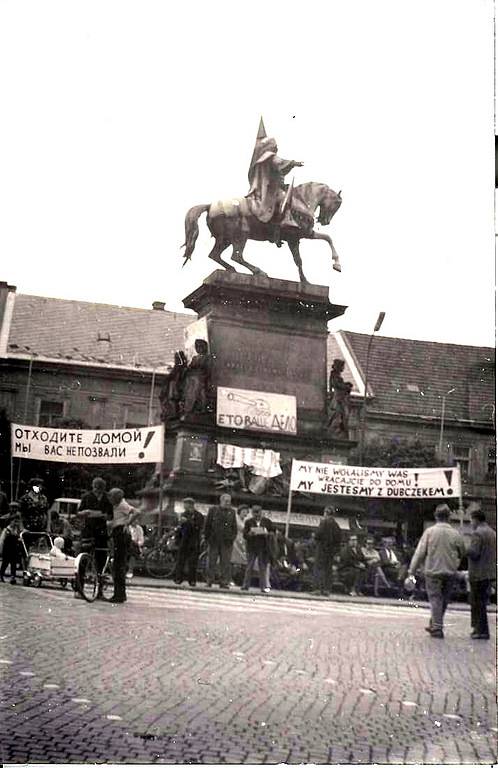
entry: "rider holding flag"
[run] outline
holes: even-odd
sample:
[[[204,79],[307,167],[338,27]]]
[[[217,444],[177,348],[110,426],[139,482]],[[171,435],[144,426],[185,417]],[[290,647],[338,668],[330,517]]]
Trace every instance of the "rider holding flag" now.
[[[280,228],[284,226],[299,229],[299,225],[293,217],[293,213],[302,213],[306,218],[310,218],[310,211],[300,199],[292,195],[293,184],[285,185],[285,176],[295,167],[303,167],[303,162],[283,159],[277,156],[278,148],[275,139],[267,137],[262,118],[261,120],[248,174],[250,188],[247,197],[251,212],[260,222],[265,223],[274,222],[276,226],[275,237],[277,243],[280,239]]]

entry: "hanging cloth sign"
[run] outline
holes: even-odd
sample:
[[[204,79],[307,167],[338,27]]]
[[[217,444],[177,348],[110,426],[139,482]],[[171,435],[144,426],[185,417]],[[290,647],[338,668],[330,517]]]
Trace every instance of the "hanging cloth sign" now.
[[[11,424],[11,456],[19,458],[72,463],[114,464],[118,463],[135,464],[162,462],[164,455],[164,425],[115,430],[60,429]]]
[[[294,460],[292,464],[291,483],[291,490],[342,496],[354,496],[371,498],[414,499],[447,498],[459,498],[461,491],[460,467],[442,468],[393,468],[359,467]]]

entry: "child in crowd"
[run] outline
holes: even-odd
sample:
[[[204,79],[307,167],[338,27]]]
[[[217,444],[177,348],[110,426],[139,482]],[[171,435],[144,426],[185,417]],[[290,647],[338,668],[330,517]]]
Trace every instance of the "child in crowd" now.
[[[21,521],[19,513],[15,513],[10,519],[9,523],[3,531],[0,538],[2,542],[2,562],[0,568],[0,581],[4,583],[4,577],[7,567],[10,566],[10,584],[16,584],[16,573],[18,554],[18,546],[19,536],[21,529]]]
[[[63,551],[65,543],[64,538],[59,536],[54,539],[53,545],[49,552],[50,556],[54,557],[58,559],[66,560],[67,558]]]

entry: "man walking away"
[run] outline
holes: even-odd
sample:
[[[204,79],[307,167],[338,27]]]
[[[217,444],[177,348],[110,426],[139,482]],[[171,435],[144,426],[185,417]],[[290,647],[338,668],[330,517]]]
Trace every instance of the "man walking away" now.
[[[206,586],[211,587],[215,577],[216,566],[219,558],[220,564],[220,588],[229,588],[231,579],[231,559],[233,544],[237,535],[237,524],[235,510],[231,505],[231,498],[229,494],[221,494],[219,506],[209,507],[205,525],[204,535],[208,548],[207,579]]]
[[[270,593],[269,576],[269,561],[270,557],[269,540],[269,534],[274,530],[274,526],[268,518],[262,516],[262,508],[258,505],[254,505],[251,510],[251,516],[245,521],[243,534],[246,541],[247,553],[247,565],[243,583],[242,590],[249,590],[251,578],[256,559],[258,560],[260,587],[262,593]]]
[[[130,536],[128,532],[128,526],[136,520],[141,513],[125,501],[123,491],[118,488],[114,488],[109,491],[109,498],[113,507],[113,519],[107,525],[111,533],[113,542],[113,567],[114,593],[108,602],[123,604],[126,600],[126,574]]]
[[[197,570],[202,532],[204,525],[204,518],[201,512],[195,509],[193,498],[188,497],[183,499],[184,513],[180,523],[178,534],[179,538],[179,546],[177,556],[176,572],[174,582],[179,585],[183,582],[185,569],[187,572],[187,578],[191,587],[195,587],[197,578]]]
[[[444,615],[450,599],[454,578],[461,560],[465,554],[465,545],[462,535],[449,523],[450,509],[446,504],[441,504],[436,507],[434,515],[436,523],[425,530],[418,544],[408,570],[408,576],[414,576],[418,568],[423,564],[424,569],[426,589],[431,609],[431,620],[426,630],[433,638],[443,638]]]
[[[496,555],[497,539],[495,531],[487,524],[485,514],[480,510],[475,510],[470,514],[473,531],[469,548],[467,553],[468,557],[468,569],[470,588],[471,618],[472,631],[471,639],[478,640],[489,640],[489,630],[487,614],[487,602],[491,583],[496,580]]]
[[[315,535],[315,540],[317,544],[315,556],[315,584],[316,588],[321,594],[326,596],[330,594],[332,586],[332,565],[335,555],[339,552],[341,543],[341,530],[333,515],[335,510],[331,507],[327,506],[324,510],[324,517],[321,521]]]

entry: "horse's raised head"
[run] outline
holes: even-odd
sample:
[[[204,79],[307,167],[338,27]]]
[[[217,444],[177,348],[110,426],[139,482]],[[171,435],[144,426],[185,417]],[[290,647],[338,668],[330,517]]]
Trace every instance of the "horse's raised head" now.
[[[334,215],[342,204],[341,192],[337,193],[329,187],[327,187],[320,201],[320,212],[317,220],[322,225],[328,225]]]

